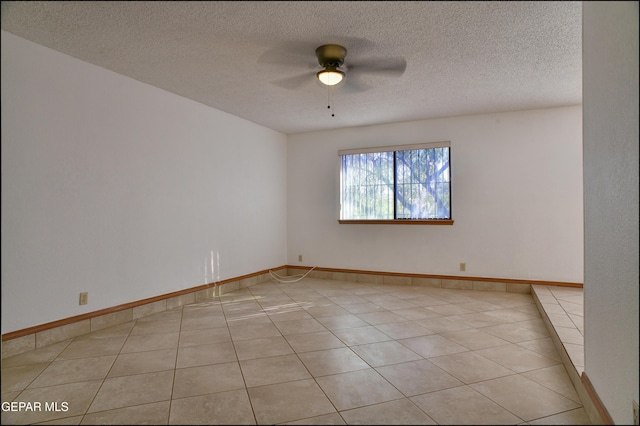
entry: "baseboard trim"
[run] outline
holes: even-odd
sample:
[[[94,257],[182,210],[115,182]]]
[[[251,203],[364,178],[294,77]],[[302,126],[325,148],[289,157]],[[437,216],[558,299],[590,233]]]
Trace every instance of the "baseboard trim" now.
[[[585,390],[592,402],[602,421],[604,425],[613,425],[615,424],[613,420],[605,406],[602,402],[594,388],[586,373],[587,372],[583,372],[580,378]]]
[[[3,342],[36,333],[82,321],[117,312],[184,295],[221,286],[227,284],[256,277],[268,273],[268,270],[261,271],[223,280],[164,294],[95,311],[46,323],[7,333],[2,335]],[[275,271],[286,269],[286,266],[269,269]]]
[[[323,278],[327,275],[329,279],[339,279],[329,274],[352,275],[362,282],[369,282],[370,278],[377,276],[381,279],[388,277],[390,282],[396,284],[416,279],[464,281],[473,281],[473,289],[485,290],[489,289],[490,284],[476,286],[476,282],[503,283],[507,286],[506,291],[527,292],[518,289],[518,284],[528,286],[534,284],[574,287],[582,287],[581,283],[560,282],[516,279],[460,276],[405,273],[335,268],[302,266],[298,265],[285,265],[277,267],[181,290],[78,315],[2,334],[2,341],[12,345],[3,345],[2,358],[53,343],[50,336],[46,338],[42,334],[55,332],[57,341],[65,340],[56,334],[62,327],[73,328],[66,336],[72,336],[98,330],[94,326],[94,321],[101,323],[99,327],[105,327],[104,318],[118,316],[114,321],[123,322],[139,317],[130,313],[136,309],[145,311],[142,316],[157,312],[152,304],[161,305],[160,310],[173,308],[186,303],[193,303],[204,298],[218,296],[224,292],[231,291],[250,286],[271,278],[269,271],[287,270],[290,275],[292,270],[314,270],[311,275]],[[499,291],[505,291],[504,287]]]
[[[583,287],[583,283],[552,281],[499,278],[449,275],[420,274],[410,273],[391,272],[364,270],[347,269],[337,268],[318,267],[294,265],[285,265],[289,269],[295,269],[308,270],[312,268],[317,271],[336,273],[344,273],[401,277],[417,278],[436,279],[458,280],[467,281],[494,282],[500,282],[514,284],[523,284],[538,285],[559,286],[581,288]]]

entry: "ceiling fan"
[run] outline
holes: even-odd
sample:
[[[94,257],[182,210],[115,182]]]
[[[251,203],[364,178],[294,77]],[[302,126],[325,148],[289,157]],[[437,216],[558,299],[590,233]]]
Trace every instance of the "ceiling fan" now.
[[[280,68],[286,67],[288,69],[304,67],[308,70],[293,76],[272,81],[272,83],[281,87],[294,90],[313,81],[314,77],[324,85],[339,87],[343,90],[350,92],[360,92],[374,87],[367,80],[367,75],[373,75],[387,77],[400,77],[406,71],[406,60],[401,57],[383,57],[346,60],[347,50],[344,46],[337,44],[324,44],[315,49],[317,64],[313,65],[310,61],[312,51],[308,43],[291,45],[289,49],[273,49],[266,52],[260,57],[259,62],[272,64]],[[352,39],[358,53],[365,47],[372,45],[371,42],[361,39]]]
[[[339,69],[343,64],[347,52],[345,48],[336,44],[327,44],[317,48],[315,52],[319,65],[323,67],[323,70],[317,72],[316,76],[320,82],[328,86],[332,86],[338,84],[344,79],[345,73]]]

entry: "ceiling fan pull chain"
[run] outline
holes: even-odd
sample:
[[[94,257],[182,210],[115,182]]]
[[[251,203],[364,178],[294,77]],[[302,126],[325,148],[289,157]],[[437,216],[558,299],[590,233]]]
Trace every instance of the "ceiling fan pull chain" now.
[[[328,88],[328,104],[327,108],[329,109],[333,108],[331,106],[333,98],[334,90],[334,86],[327,86]],[[332,112],[331,115],[333,117],[335,116],[334,112]],[[336,111],[334,107],[332,111]]]

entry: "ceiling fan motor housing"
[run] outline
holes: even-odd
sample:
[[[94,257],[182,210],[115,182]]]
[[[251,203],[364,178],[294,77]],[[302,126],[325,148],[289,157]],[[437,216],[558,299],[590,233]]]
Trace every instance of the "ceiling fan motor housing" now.
[[[332,44],[328,44],[318,47],[316,50],[316,55],[318,59],[319,64],[324,67],[334,67],[336,68],[342,66],[345,57],[347,52],[343,46]]]

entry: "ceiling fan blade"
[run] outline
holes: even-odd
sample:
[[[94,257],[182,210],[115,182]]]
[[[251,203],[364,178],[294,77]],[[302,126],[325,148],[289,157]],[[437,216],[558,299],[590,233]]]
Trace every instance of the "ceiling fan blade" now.
[[[315,44],[306,42],[286,42],[277,47],[268,49],[258,57],[257,63],[262,64],[269,64],[287,67],[317,67],[318,63],[313,53],[316,47]]]
[[[357,74],[350,74],[345,77],[344,85],[343,83],[341,90],[345,92],[352,93],[356,93],[365,91],[373,87],[362,82],[362,79],[358,78]]]
[[[314,73],[304,73],[292,77],[288,77],[272,81],[272,83],[280,87],[291,90],[294,90],[300,87],[313,81],[314,77]]]
[[[397,58],[385,58],[361,60],[347,65],[350,74],[354,72],[359,74],[368,73],[374,73],[382,75],[394,76],[399,77],[405,72],[407,63],[405,59],[399,57]]]
[[[338,44],[346,47],[348,52],[359,54],[372,48],[375,43],[363,38],[337,36],[325,39],[326,40],[304,41],[278,41],[274,43],[278,45],[268,49],[259,56],[257,62],[259,64],[271,64],[280,66],[316,68],[319,64],[315,54],[316,49],[323,44]]]
[[[311,43],[307,41],[289,41],[278,43],[277,47],[269,48],[259,56],[257,62],[262,75],[277,77],[287,70],[308,70],[305,73],[272,81],[273,84],[286,89],[294,90],[315,80],[315,75],[319,68],[319,60],[315,54],[318,47],[324,45],[317,42]],[[364,81],[367,79],[360,79],[358,75],[373,73],[399,76],[403,74],[406,68],[406,60],[402,58],[374,58],[351,62],[347,53],[346,58],[347,64],[343,69],[346,74],[346,81],[339,86],[344,86],[344,90],[348,92],[361,92],[374,87]],[[374,43],[366,39],[350,37],[339,37],[332,40],[327,40],[325,44],[339,43],[340,46],[345,45],[347,50],[356,56],[373,47]]]
[[[317,60],[309,55],[298,55],[290,52],[268,51],[259,57],[257,61],[259,65],[265,65],[270,67],[289,68],[293,67],[307,69],[318,67],[318,63]]]

